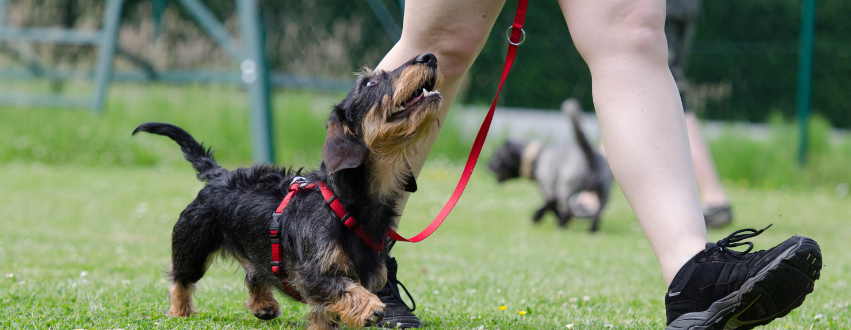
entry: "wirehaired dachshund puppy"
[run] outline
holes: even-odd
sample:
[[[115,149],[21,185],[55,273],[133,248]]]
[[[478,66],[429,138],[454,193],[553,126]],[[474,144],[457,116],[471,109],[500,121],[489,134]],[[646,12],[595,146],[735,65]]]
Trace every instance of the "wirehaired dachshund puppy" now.
[[[581,110],[579,102],[574,99],[567,99],[562,106],[562,110],[569,119],[575,133],[576,143],[562,147],[546,146],[537,141],[527,142],[508,141],[498,150],[489,164],[489,169],[496,174],[499,183],[512,178],[522,177],[536,181],[545,198],[544,204],[533,214],[533,221],[538,222],[548,210],[556,214],[559,226],[565,227],[572,217],[586,217],[592,219],[591,232],[599,230],[600,215],[607,203],[613,176],[605,158],[591,146],[581,128],[579,121]],[[578,202],[577,197],[581,191],[589,191],[595,193],[599,201],[599,208],[595,210],[584,210]]]
[[[442,81],[434,54],[421,54],[392,72],[362,70],[353,89],[340,103],[333,107],[326,125],[327,135],[323,148],[322,161],[316,170],[304,173],[270,165],[261,165],[229,171],[216,164],[210,149],[206,149],[183,129],[165,123],[143,123],[133,133],[142,131],[166,136],[178,143],[186,158],[197,172],[197,178],[207,183],[181,214],[173,230],[170,298],[171,306],[166,315],[173,317],[187,317],[196,312],[191,298],[196,282],[200,280],[218,252],[233,256],[246,270],[245,282],[250,294],[245,306],[258,318],[268,320],[280,315],[279,305],[272,295],[275,288],[314,307],[308,317],[308,329],[336,329],[343,325],[356,328],[370,326],[380,322],[384,315],[384,305],[374,293],[385,284],[387,271],[383,259],[357,234],[347,228],[336,213],[327,205],[320,189],[298,190],[278,218],[281,223],[279,277],[271,269],[272,258],[270,232],[273,215],[298,175],[309,182],[328,187],[372,241],[384,243],[387,231],[397,220],[396,206],[404,191],[414,191],[416,187],[408,160],[423,142],[437,131]]]

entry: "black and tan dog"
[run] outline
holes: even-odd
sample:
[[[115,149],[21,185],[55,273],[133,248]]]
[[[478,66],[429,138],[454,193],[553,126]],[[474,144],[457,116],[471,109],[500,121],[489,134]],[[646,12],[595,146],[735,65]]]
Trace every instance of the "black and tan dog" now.
[[[422,54],[392,72],[363,70],[360,74],[355,87],[332,111],[328,121],[322,161],[317,170],[305,173],[264,164],[230,171],[218,166],[209,149],[205,149],[185,131],[175,126],[161,123],[144,123],[134,130],[168,136],[179,144],[186,158],[194,167],[200,180],[208,182],[181,214],[173,230],[170,298],[172,303],[167,316],[186,317],[195,313],[191,298],[196,282],[201,279],[217,251],[231,255],[245,268],[249,296],[245,306],[259,319],[271,319],[280,315],[279,306],[272,293],[275,288],[298,298],[315,308],[308,317],[308,329],[336,329],[341,324],[351,327],[369,326],[383,320],[384,304],[372,293],[383,287],[387,272],[383,259],[361,238],[341,223],[341,218],[329,207],[319,189],[298,190],[281,215],[281,260],[284,276],[278,277],[271,271],[270,224],[274,213],[297,175],[310,182],[326,185],[374,242],[384,242],[388,230],[397,220],[396,204],[403,192],[416,190],[408,161],[423,141],[436,132],[441,97],[438,91],[442,80],[433,54]]]
[[[591,232],[599,229],[600,215],[607,203],[613,176],[605,158],[591,146],[580,126],[579,118],[582,111],[578,101],[569,98],[562,104],[562,110],[568,117],[575,133],[576,143],[564,147],[546,146],[537,141],[527,142],[508,141],[498,150],[489,164],[489,169],[496,174],[499,183],[512,178],[523,177],[536,181],[545,198],[545,203],[533,214],[533,221],[538,222],[548,210],[556,214],[559,226],[566,226],[572,217],[586,217],[592,219]],[[599,200],[599,208],[591,211],[582,210],[578,201],[578,194],[584,191],[594,192]]]

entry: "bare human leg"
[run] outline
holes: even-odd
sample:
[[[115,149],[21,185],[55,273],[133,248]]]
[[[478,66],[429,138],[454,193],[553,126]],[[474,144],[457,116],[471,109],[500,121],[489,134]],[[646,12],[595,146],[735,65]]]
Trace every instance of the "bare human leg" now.
[[[701,199],[706,206],[718,206],[726,204],[728,200],[719,179],[714,161],[701,131],[699,122],[695,114],[688,110],[685,114],[686,123],[688,130],[688,135],[696,179],[700,192]]]
[[[660,264],[665,281],[669,285],[684,263],[704,248],[707,238],[692,166],[687,132],[679,93],[667,64],[667,50],[664,32],[665,12],[665,0],[602,0],[596,1],[560,0],[573,40],[591,70],[593,95],[608,159],[619,184],[633,209]]]

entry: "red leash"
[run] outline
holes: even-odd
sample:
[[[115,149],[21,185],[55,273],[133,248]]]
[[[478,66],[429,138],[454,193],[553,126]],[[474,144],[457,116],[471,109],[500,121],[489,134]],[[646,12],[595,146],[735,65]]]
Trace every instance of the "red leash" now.
[[[415,236],[407,239],[401,236],[391,228],[388,234],[390,238],[397,241],[416,242],[420,242],[432,234],[443,222],[452,210],[460,198],[471,176],[476,164],[484,142],[487,136],[497,102],[498,97],[505,80],[513,64],[516,55],[517,47],[525,41],[525,33],[522,28],[525,19],[528,0],[519,0],[513,25],[506,32],[509,43],[508,51],[500,83],[494,100],[481,126],[474,143],[461,177],[452,195],[438,215],[427,228]]]

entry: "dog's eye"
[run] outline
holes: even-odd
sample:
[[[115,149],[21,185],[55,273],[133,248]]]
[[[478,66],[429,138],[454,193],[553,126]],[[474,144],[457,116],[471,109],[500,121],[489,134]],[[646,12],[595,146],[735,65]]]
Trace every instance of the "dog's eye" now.
[[[371,80],[366,83],[365,87],[369,87],[374,85],[378,83],[372,80]]]

